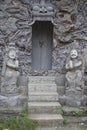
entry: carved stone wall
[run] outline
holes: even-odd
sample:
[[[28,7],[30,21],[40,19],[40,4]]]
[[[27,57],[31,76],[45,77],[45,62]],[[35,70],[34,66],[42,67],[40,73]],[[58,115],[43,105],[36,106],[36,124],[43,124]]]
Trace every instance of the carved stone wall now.
[[[31,13],[31,7],[30,5],[34,2],[38,2],[38,0],[1,0],[0,3],[0,72],[1,74],[1,70],[3,61],[3,57],[5,53],[5,49],[7,45],[11,42],[15,42],[16,44],[17,49],[18,47],[19,53],[18,51],[20,66],[20,71],[22,74],[26,74],[30,75],[31,71],[31,59],[32,41],[31,42],[32,34],[32,28],[29,24],[32,18]],[[81,52],[80,50],[81,54],[87,46],[86,44],[87,40],[87,16],[87,1],[85,0],[58,0],[60,1],[54,0],[55,1],[50,0],[46,2],[52,2],[52,3],[55,8],[56,13],[55,20],[57,23],[58,24],[54,26],[54,35],[53,54],[53,65],[52,67],[55,72],[60,72],[58,73],[64,74],[65,72],[65,63],[67,55],[69,54],[70,44],[74,39],[78,40],[81,47]]]

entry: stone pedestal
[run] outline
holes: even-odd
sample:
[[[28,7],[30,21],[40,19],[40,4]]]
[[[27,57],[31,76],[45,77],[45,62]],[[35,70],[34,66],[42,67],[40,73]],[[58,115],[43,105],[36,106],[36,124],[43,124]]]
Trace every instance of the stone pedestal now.
[[[66,106],[77,107],[81,106],[83,101],[84,96],[83,98],[83,92],[81,91],[77,91],[74,89],[70,89],[66,91],[65,100],[65,102]]]
[[[19,76],[18,78],[18,82],[15,84],[17,85],[14,92],[13,90],[11,94],[11,89],[7,86],[8,87],[10,91],[3,91],[6,89],[4,88],[3,87],[0,95],[0,109],[3,110],[15,110],[13,111],[17,110],[15,111],[21,111],[22,110],[24,106],[28,104],[28,93],[27,89],[28,91],[27,82],[27,78],[24,76]],[[10,87],[13,88],[14,88],[14,84],[13,86]],[[10,83],[9,84],[10,86]]]

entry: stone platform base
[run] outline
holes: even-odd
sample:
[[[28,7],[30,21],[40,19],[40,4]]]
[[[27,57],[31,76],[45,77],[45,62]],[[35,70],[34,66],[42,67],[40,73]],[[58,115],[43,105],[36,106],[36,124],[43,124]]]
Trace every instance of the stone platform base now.
[[[61,126],[63,123],[63,117],[59,114],[48,114],[44,113],[46,114],[31,114],[29,115],[31,118],[32,119],[36,121],[37,121],[39,126],[43,126],[56,127]]]
[[[28,101],[27,102],[27,98],[25,95],[25,97],[21,95],[11,96],[6,97],[8,96],[4,96],[0,95],[0,110],[14,110],[14,111],[18,110],[18,111],[22,110],[24,105],[26,105]]]

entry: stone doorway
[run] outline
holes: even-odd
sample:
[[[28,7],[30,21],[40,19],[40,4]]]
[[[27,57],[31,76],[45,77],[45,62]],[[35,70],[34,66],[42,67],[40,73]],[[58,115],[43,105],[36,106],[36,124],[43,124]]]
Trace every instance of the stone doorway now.
[[[51,22],[47,21],[36,21],[32,27],[32,69],[35,70],[42,70],[46,71],[47,70],[51,70],[52,68],[52,54],[53,38],[53,26]]]

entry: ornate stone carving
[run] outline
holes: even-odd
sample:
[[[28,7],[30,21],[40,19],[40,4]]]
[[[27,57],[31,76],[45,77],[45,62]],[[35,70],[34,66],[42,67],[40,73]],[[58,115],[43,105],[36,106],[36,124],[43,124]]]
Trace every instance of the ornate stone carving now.
[[[82,58],[80,57],[77,51],[78,50],[73,49],[72,51],[71,49],[70,55],[66,63],[66,70],[68,71],[66,75],[66,81],[67,79],[66,87],[67,91],[69,89],[75,89],[79,91],[81,91],[82,90],[84,85],[83,80],[84,75],[83,64]]]
[[[78,8],[78,10],[84,18],[86,21],[87,19],[87,1],[85,0],[82,1],[80,0]],[[86,25],[86,22],[85,23]]]
[[[9,47],[7,55],[6,55],[4,60],[2,72],[3,80],[4,80],[1,85],[1,93],[6,94],[15,94],[15,91],[17,94],[18,89],[16,83],[17,85],[17,79],[19,75],[18,69],[19,65],[19,63],[16,56],[16,51],[15,44],[13,43],[11,43]]]
[[[68,59],[67,57],[66,65],[66,69],[67,71],[66,76],[66,80],[65,87],[66,85],[65,95],[64,100],[65,98],[65,104],[69,106],[75,107],[80,106],[83,104],[85,104],[84,95],[84,60],[83,60],[81,55],[79,54],[78,43],[79,42],[74,41],[74,44],[72,42],[72,45],[76,44],[75,45],[75,46],[72,47],[74,48],[70,50],[70,53]]]
[[[55,24],[54,20],[55,22],[54,18],[55,20],[55,13],[52,3],[49,1],[42,0],[40,1],[33,1],[32,8],[32,13],[31,11],[32,15],[32,22],[29,24],[31,25],[35,23],[35,21],[50,21],[54,24]]]
[[[20,75],[19,70],[18,72],[19,66],[19,60],[18,62],[16,51],[17,51],[15,47],[15,43],[10,43],[8,48],[7,49],[7,54],[5,56],[3,64],[2,75],[1,84],[0,99],[0,106],[3,107],[7,107],[5,108],[9,107],[13,109],[16,107],[21,107],[25,104],[23,103],[26,103],[27,97],[27,82],[26,85],[22,85],[21,83],[21,79],[22,77]]]
[[[34,15],[35,13],[39,15],[42,14],[48,15],[47,14],[51,15],[51,12],[53,16],[53,10],[54,10],[52,6],[48,6],[44,4],[41,5],[34,5],[33,7],[33,11]]]

